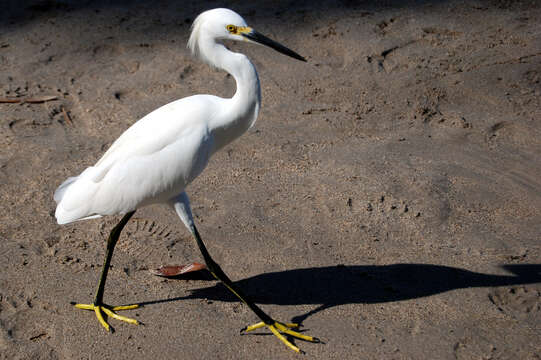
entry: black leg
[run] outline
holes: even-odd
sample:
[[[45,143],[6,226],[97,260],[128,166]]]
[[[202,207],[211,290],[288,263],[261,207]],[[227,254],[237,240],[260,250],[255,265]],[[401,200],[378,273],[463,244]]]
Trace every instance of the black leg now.
[[[97,290],[93,304],[97,306],[103,304],[103,296],[106,280],[112,257],[115,246],[124,227],[136,211],[132,211],[124,215],[124,216],[121,220],[111,231],[107,241],[106,253],[104,262]]]
[[[276,322],[262,310],[241,291],[227,276],[216,262],[212,259],[205,246],[194,224],[192,228],[198,246],[201,252],[205,262],[209,270],[214,277],[219,280],[236,296],[243,302],[267,325],[272,325]]]
[[[103,295],[107,276],[115,246],[122,230],[126,224],[136,211],[132,211],[124,215],[120,222],[111,230],[107,243],[105,258],[102,270],[93,304],[86,304],[72,303],[76,308],[93,311],[101,325],[108,331],[112,330],[110,326],[104,319],[104,315],[136,325],[141,324],[139,321],[116,314],[115,311],[136,309],[140,306],[137,304],[129,305],[113,306],[105,305],[103,302]]]
[[[238,288],[227,276],[216,262],[212,259],[205,246],[193,222],[190,227],[209,270],[215,278],[221,281],[224,285],[253,311],[263,322],[241,329],[241,332],[254,330],[265,326],[269,328],[274,335],[280,339],[283,343],[296,352],[302,352],[299,348],[294,345],[287,339],[281,333],[303,340],[317,343],[321,341],[314,337],[308,336],[290,329],[298,327],[298,324],[286,323],[277,322],[265,313]]]

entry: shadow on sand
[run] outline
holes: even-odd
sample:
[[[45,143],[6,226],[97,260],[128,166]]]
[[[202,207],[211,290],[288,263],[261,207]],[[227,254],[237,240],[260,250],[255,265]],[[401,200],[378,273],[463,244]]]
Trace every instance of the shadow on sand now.
[[[316,304],[320,306],[306,314],[293,318],[292,321],[301,323],[304,319],[324,309],[339,305],[357,303],[381,303],[419,298],[463,288],[509,286],[541,282],[541,264],[523,264],[505,265],[501,266],[512,275],[490,275],[447,266],[424,264],[395,264],[380,266],[341,265],[329,267],[298,269],[262,274],[235,282],[257,303],[285,305]],[[188,299],[207,299],[221,301],[239,301],[220,282],[211,287],[196,289],[188,296],[140,303],[146,305]],[[201,279],[212,279],[203,273],[195,276]]]

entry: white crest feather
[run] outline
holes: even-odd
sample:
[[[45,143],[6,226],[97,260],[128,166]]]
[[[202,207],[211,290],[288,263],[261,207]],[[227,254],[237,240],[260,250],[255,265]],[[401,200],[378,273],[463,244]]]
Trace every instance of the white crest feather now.
[[[200,38],[201,28],[204,19],[204,15],[208,12],[204,12],[197,16],[193,23],[191,27],[191,33],[187,45],[188,48],[195,57],[199,57],[200,55],[198,40]]]

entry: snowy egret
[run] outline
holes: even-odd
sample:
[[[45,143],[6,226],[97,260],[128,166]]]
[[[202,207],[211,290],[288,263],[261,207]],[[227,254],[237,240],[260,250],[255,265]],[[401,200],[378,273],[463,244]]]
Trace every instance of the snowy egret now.
[[[59,186],[54,195],[57,206],[55,215],[58,223],[63,224],[107,215],[124,214],[123,218],[111,231],[107,241],[105,259],[93,304],[74,304],[79,308],[94,311],[98,320],[106,329],[110,328],[103,315],[138,325],[137,320],[118,315],[115,311],[133,309],[139,305],[110,306],[103,303],[103,294],[108,271],[115,245],[123,228],[138,208],[152,204],[165,203],[171,206],[194,237],[210,272],[259,317],[261,322],[240,330],[245,331],[266,327],[292,350],[299,351],[283,334],[311,342],[320,342],[317,338],[305,335],[293,330],[298,325],[275,321],[246,296],[227,276],[209,254],[196,228],[185,189],[204,169],[213,154],[240,136],[255,123],[260,107],[260,85],[255,67],[245,55],[229,51],[220,41],[224,39],[263,44],[295,59],[306,61],[302,56],[264,36],[249,27],[240,15],[228,9],[214,9],[202,13],[194,21],[187,47],[199,58],[212,66],[225,70],[235,78],[237,89],[235,95],[229,99],[208,95],[196,95],[178,100],[161,107],[139,120],[122,134],[95,165],[87,168],[78,176],[69,178]]]

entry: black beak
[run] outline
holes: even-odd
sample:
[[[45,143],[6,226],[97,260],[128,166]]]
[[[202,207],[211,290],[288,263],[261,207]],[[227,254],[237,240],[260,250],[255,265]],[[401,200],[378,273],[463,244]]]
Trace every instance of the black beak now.
[[[281,53],[296,59],[302,61],[306,62],[306,59],[300,55],[286,47],[267,37],[253,30],[248,33],[242,33],[241,35],[253,41],[269,47]]]

